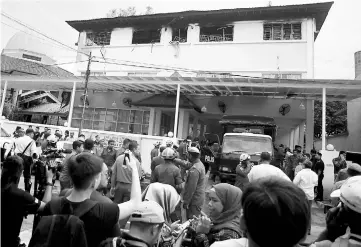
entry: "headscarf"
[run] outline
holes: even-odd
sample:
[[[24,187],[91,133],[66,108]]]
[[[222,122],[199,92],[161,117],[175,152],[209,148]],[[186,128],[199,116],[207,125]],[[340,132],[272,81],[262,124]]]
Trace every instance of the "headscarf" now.
[[[145,190],[142,195],[142,201],[148,200],[149,201],[154,201],[158,203],[163,209],[164,218],[166,221],[166,223],[170,225],[172,223],[170,215],[175,211],[176,207],[180,201],[180,196],[175,189],[171,185],[159,183],[151,183]]]
[[[220,215],[216,219],[212,219],[213,225],[212,230],[230,229],[237,232],[241,236],[240,221],[241,211],[242,205],[241,207],[242,190],[232,185],[225,183],[221,183],[213,186],[213,187],[217,196],[219,197],[223,206],[223,210]]]

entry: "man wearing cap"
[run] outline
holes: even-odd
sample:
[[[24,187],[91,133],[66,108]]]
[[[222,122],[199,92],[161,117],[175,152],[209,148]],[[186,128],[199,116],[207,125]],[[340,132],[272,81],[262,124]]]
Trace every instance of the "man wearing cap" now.
[[[155,168],[151,178],[151,183],[159,182],[160,183],[167,184],[172,186],[179,192],[181,192],[183,182],[181,177],[180,170],[173,162],[176,156],[174,155],[176,155],[175,151],[171,148],[167,148],[162,152],[162,156],[164,160],[164,163],[159,165]]]
[[[112,238],[106,240],[101,243],[99,247],[118,247],[122,246],[133,247],[150,247],[155,245],[159,239],[165,220],[163,214],[163,209],[160,205],[153,201],[142,201],[133,213],[129,219],[130,223],[130,228],[128,233],[124,231],[120,237]]]
[[[155,143],[154,146],[154,147],[151,151],[151,162],[156,156],[157,158],[160,154],[159,148],[161,143],[159,141]]]
[[[27,129],[26,131],[26,135],[18,138],[14,141],[15,154],[19,156],[23,159],[24,163],[24,169],[23,174],[24,176],[25,190],[30,193],[31,185],[31,167],[33,163],[33,158],[37,158],[37,150],[35,141],[33,140],[34,134],[34,130],[32,129]],[[24,133],[24,129],[21,128],[17,131],[20,133]]]
[[[205,168],[200,159],[200,151],[195,147],[190,147],[188,150],[188,158],[189,162],[178,159],[175,160],[175,162],[188,171],[186,177],[183,193],[183,207],[186,211],[186,215],[187,219],[191,219],[195,216],[199,216],[201,213],[201,209],[203,205],[205,198],[205,187],[206,185]]]
[[[235,186],[239,188],[243,191],[246,185],[249,184],[248,174],[250,171],[253,165],[250,160],[251,158],[249,154],[245,153],[244,153],[240,155],[240,162],[237,167],[236,170],[236,177]]]
[[[361,246],[361,180],[361,176],[355,176],[350,178],[344,183],[339,191],[341,203],[336,207],[330,210],[326,217],[326,222],[327,228],[320,235],[313,246],[317,246],[318,242],[322,242],[327,241],[334,242],[338,238],[344,235],[349,227],[350,233],[348,237],[348,243],[352,242],[355,244],[351,246]]]
[[[271,155],[267,152],[262,152],[260,158],[260,164],[253,167],[252,168],[248,175],[248,178],[251,183],[261,178],[270,177],[276,177],[290,181],[289,177],[280,169],[270,164],[271,160]]]

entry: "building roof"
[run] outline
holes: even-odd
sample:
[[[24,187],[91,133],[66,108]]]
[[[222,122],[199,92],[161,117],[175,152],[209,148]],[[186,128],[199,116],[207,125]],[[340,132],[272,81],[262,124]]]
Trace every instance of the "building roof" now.
[[[227,9],[204,11],[188,11],[135,16],[108,18],[104,18],[85,20],[81,20],[67,21],[67,23],[75,29],[80,32],[88,30],[100,30],[127,27],[141,28],[143,29],[167,26],[183,28],[191,23],[197,23],[201,25],[213,24],[228,24],[231,22],[253,20],[268,20],[312,17],[316,18],[316,27],[317,31],[321,30],[323,24],[333,3],[334,2],[325,2],[323,3],[303,4],[293,5],[244,8]]]
[[[69,109],[69,105],[68,105],[63,108],[60,107],[61,105],[57,103],[45,103],[47,104],[42,104],[29,108],[21,110],[17,113],[24,114],[38,114],[51,115],[62,116],[66,117],[68,115]]]
[[[57,66],[46,65],[39,63],[26,60],[12,57],[4,55],[1,55],[1,74],[16,74],[27,75],[50,76],[72,76],[73,74]]]
[[[361,97],[361,80],[299,79],[277,79],[240,77],[230,78],[183,77],[140,77],[118,76],[90,76],[87,90],[102,91],[113,91],[133,93],[166,94],[176,95],[178,83],[180,86],[181,93],[188,96],[246,96],[276,98],[311,99],[322,99],[322,88],[326,88],[327,100],[350,100]],[[26,90],[60,90],[71,91],[75,81],[77,90],[84,90],[85,84],[85,77],[77,76],[60,77],[56,76],[30,76],[8,75],[3,74],[1,78],[2,82],[7,81],[12,88]]]

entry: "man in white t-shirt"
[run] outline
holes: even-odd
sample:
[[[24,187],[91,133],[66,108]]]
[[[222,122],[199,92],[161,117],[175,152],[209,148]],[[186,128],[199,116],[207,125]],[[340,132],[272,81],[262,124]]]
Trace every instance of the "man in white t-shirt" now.
[[[280,169],[270,164],[271,160],[271,155],[267,152],[262,152],[260,158],[260,164],[253,167],[249,173],[248,176],[249,181],[252,182],[261,178],[270,177],[277,177],[290,181],[289,177]]]
[[[314,191],[314,187],[317,186],[318,182],[318,176],[315,172],[311,170],[312,166],[312,162],[311,161],[307,161],[303,163],[304,167],[306,167],[299,172],[298,172],[294,179],[293,183],[296,185],[305,192],[308,202],[310,210],[311,211],[312,206],[312,202],[314,199],[315,195]],[[311,221],[310,223],[308,233],[310,236],[311,226]]]

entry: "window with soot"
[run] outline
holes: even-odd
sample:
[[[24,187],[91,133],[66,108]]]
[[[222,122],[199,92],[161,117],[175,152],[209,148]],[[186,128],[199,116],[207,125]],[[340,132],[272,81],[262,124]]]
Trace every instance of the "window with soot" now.
[[[161,33],[159,29],[152,29],[150,30],[135,30],[133,33],[132,44],[147,44],[160,43],[160,41]]]
[[[233,26],[213,26],[211,27],[201,27],[200,30],[200,37],[199,41],[202,42],[216,42],[233,41]]]
[[[187,41],[187,28],[176,28],[172,29],[172,41],[178,41],[180,43],[186,43]]]
[[[107,30],[103,31],[98,31],[100,32],[90,31],[86,33],[86,46],[91,46],[95,45],[100,46],[110,45],[111,35],[111,31]]]

